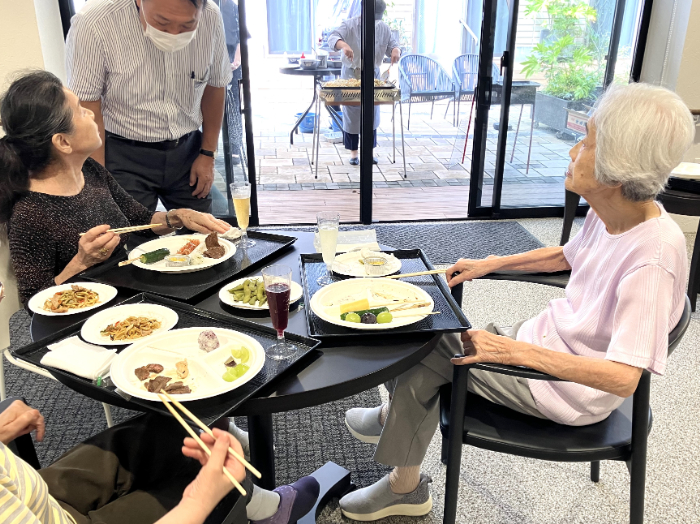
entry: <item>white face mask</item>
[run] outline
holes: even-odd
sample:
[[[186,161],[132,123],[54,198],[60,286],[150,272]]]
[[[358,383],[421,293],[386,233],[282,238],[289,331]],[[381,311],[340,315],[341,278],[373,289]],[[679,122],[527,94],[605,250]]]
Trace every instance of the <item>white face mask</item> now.
[[[146,24],[145,34],[153,43],[156,47],[162,51],[171,53],[183,49],[189,45],[196,35],[197,27],[192,31],[185,32],[177,34],[172,34],[162,31],[156,29],[147,22],[144,10],[144,20]],[[143,3],[141,8],[143,10]]]

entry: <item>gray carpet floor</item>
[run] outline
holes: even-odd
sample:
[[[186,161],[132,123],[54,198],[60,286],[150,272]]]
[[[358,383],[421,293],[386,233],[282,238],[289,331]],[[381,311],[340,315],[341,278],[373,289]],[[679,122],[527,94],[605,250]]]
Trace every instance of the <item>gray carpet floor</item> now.
[[[462,462],[458,523],[477,522],[512,524],[548,523],[581,523],[614,524],[628,522],[629,478],[625,464],[604,461],[601,468],[601,481],[596,485],[589,480],[587,464],[553,463],[509,456],[465,447]],[[699,523],[700,519],[700,392],[697,378],[700,374],[700,314],[696,313],[683,340],[670,359],[665,376],[652,378],[652,405],[654,412],[654,425],[649,442],[645,523]],[[375,406],[386,393],[381,387],[339,402],[274,417],[279,484],[289,482],[332,459],[353,472],[353,479],[360,487],[374,482],[387,471],[371,461],[373,446],[354,441],[345,430],[342,415],[349,406]],[[106,427],[101,405],[78,395],[50,380],[19,370],[6,364],[9,393],[23,396],[46,415],[48,430],[45,442],[37,445],[42,464],[48,464],[80,440]],[[491,321],[507,325],[535,315],[553,298],[562,296],[564,291],[539,285],[509,282],[475,281],[465,288],[463,307],[473,326],[480,327]],[[445,467],[440,462],[440,439],[436,436],[431,444],[423,471],[432,477],[433,511],[424,518],[391,518],[381,521],[390,524],[442,522]],[[553,218],[517,221],[543,245],[557,245],[562,221]],[[12,320],[13,346],[28,343],[28,317],[19,312]],[[322,512],[319,523],[351,523],[341,515],[335,500]],[[114,409],[115,420],[123,420],[132,414],[128,411]],[[690,252],[695,235],[686,235]],[[574,234],[581,222],[577,219]]]

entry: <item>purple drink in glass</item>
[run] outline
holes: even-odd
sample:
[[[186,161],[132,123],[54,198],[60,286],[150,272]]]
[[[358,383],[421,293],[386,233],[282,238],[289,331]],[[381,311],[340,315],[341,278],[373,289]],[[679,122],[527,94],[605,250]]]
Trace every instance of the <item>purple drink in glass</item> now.
[[[284,283],[274,283],[267,288],[266,291],[270,314],[273,326],[281,337],[288,325],[290,294],[290,286]]]

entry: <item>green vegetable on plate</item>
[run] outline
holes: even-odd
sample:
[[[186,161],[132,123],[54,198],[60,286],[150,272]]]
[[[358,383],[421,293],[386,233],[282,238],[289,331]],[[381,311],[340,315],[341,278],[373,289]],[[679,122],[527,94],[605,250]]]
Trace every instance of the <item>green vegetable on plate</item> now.
[[[163,260],[166,256],[170,255],[170,250],[166,248],[161,248],[156,250],[142,254],[139,258],[140,262],[144,264],[152,264]]]

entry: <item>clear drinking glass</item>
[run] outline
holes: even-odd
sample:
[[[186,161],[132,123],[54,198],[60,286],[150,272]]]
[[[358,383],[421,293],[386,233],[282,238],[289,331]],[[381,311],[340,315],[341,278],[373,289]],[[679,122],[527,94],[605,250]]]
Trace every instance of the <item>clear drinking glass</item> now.
[[[238,245],[243,248],[255,246],[255,241],[249,239],[247,235],[247,229],[249,224],[250,206],[251,186],[249,182],[234,182],[230,184],[230,188],[233,200],[236,218],[239,226],[243,233]]]
[[[278,342],[266,349],[266,355],[275,360],[284,360],[292,357],[297,351],[297,346],[285,341],[284,332],[288,325],[292,270],[286,265],[273,265],[263,269],[262,274],[272,323],[278,334]]]
[[[327,273],[318,279],[317,283],[322,286],[333,283],[332,272],[332,266],[336,255],[336,251],[339,227],[339,213],[335,212],[319,212],[317,215],[317,223],[322,256],[323,260],[326,265]]]

